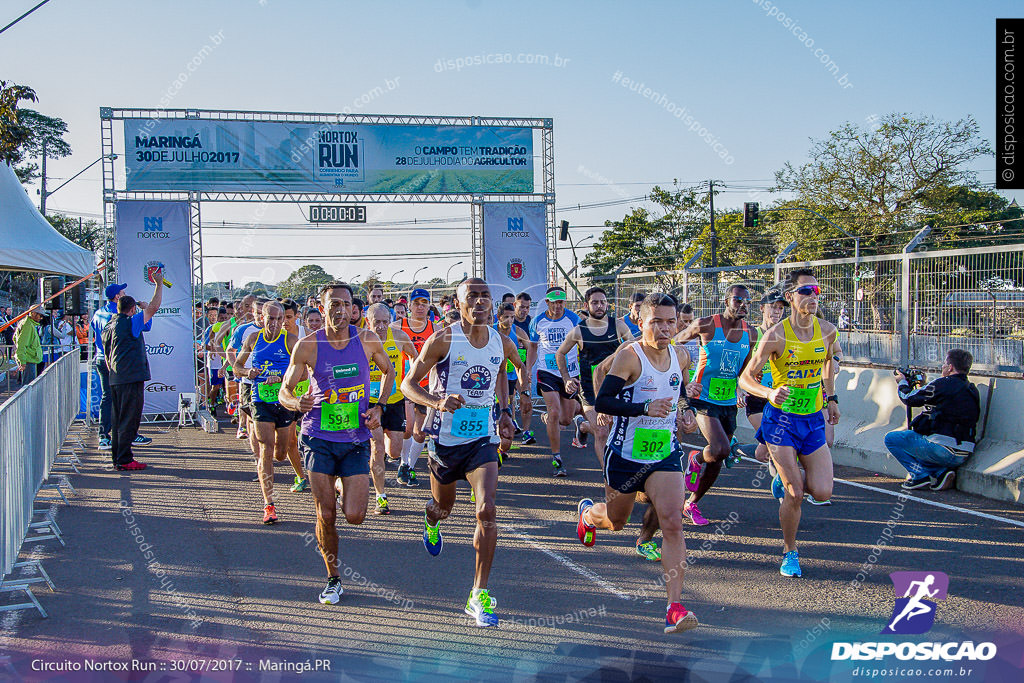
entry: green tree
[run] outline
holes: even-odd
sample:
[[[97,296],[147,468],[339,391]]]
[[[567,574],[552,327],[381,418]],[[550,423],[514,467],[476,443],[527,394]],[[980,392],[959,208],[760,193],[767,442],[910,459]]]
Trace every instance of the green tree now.
[[[53,227],[65,237],[76,244],[91,251],[97,251],[103,244],[102,227],[97,221],[91,219],[86,221],[59,213],[47,215],[47,219]]]
[[[27,131],[27,135],[21,147],[22,156],[26,159],[41,159],[44,151],[48,159],[65,158],[73,152],[63,136],[67,133],[67,124],[60,118],[47,116],[31,109],[21,109],[18,115],[18,125]],[[16,168],[16,172],[23,183],[32,181],[40,176],[38,165],[30,162]]]
[[[0,80],[0,160],[10,165],[15,165],[15,170],[22,182],[28,181],[16,165],[23,161],[24,157],[23,147],[29,139],[31,134],[29,129],[21,123],[20,116],[23,111],[18,109],[19,102],[26,101],[34,102],[38,100],[36,94],[32,88]]]
[[[310,264],[299,268],[277,286],[278,294],[283,297],[296,299],[300,298],[304,299],[312,292],[318,292],[320,287],[337,279],[327,273],[320,265]]]

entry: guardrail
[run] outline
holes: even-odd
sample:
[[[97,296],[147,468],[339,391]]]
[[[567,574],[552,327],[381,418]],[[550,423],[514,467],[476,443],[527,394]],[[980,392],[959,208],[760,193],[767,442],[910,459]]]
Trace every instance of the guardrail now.
[[[41,375],[18,391],[0,406],[0,533],[0,578],[7,575],[14,567],[33,516],[33,503],[53,465],[79,407],[79,355],[71,352],[46,367]]]

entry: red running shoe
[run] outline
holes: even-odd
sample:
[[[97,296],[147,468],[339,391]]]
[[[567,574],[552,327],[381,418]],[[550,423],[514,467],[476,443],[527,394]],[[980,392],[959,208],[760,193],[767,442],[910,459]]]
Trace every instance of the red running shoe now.
[[[278,520],[274,504],[269,504],[265,506],[264,511],[263,523],[267,525],[276,523]]]
[[[596,526],[588,524],[584,521],[584,515],[585,511],[594,505],[593,501],[587,497],[579,501],[578,506],[578,517],[577,534],[579,539],[582,544],[589,547],[594,545],[596,541]]]
[[[123,465],[117,465],[116,469],[120,471],[134,471],[143,470],[147,467],[145,464],[135,460],[133,460],[128,463]]]
[[[695,628],[698,624],[697,616],[687,610],[678,602],[669,605],[666,618],[665,633],[676,633],[686,631]]]

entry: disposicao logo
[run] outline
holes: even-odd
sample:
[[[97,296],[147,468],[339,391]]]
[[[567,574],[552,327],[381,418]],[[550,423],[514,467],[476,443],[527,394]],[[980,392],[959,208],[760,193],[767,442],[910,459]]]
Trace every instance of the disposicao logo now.
[[[902,571],[889,574],[895,588],[895,602],[893,611],[880,634],[910,635],[927,633],[934,624],[938,600],[945,600],[948,593],[949,577],[945,573],[936,571]],[[893,655],[900,660],[986,661],[995,657],[997,650],[995,643],[985,642],[976,644],[972,641],[948,642],[833,642],[831,660],[879,660]]]

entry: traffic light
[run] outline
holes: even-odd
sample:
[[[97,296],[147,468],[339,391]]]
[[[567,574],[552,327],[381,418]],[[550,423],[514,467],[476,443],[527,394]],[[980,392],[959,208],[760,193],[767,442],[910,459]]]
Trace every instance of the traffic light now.
[[[759,204],[756,202],[748,202],[744,204],[743,228],[757,228],[759,225]]]
[[[559,241],[567,241],[569,237],[569,222],[564,220],[560,222],[560,228]]]

